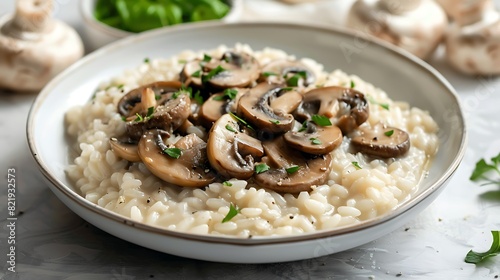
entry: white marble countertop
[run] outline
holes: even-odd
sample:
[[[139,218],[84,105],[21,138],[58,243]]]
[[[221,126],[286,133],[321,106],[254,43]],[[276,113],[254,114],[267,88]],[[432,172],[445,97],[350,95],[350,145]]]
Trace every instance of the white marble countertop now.
[[[108,234],[87,223],[62,204],[42,181],[42,176],[39,172],[28,150],[25,134],[25,126],[28,112],[35,95],[0,92],[0,172],[2,179],[0,194],[0,257],[0,279],[121,279],[345,279],[500,279],[500,255],[479,265],[468,264],[463,261],[469,249],[484,250],[489,249],[491,238],[490,230],[500,230],[500,186],[480,186],[468,180],[477,160],[484,157],[488,158],[500,153],[500,77],[468,77],[457,73],[446,64],[438,53],[430,63],[440,71],[454,86],[463,102],[469,130],[470,139],[464,161],[450,183],[433,204],[405,226],[380,239],[348,251],[315,259],[285,263],[258,265],[242,265],[215,263],[187,259],[160,253],[131,244]],[[244,20],[251,20],[272,16],[276,20],[286,19],[286,15],[301,12],[303,21],[317,21],[322,18],[326,23],[337,24],[343,19],[329,16],[347,7],[349,1],[321,1],[316,8],[310,4],[301,8],[273,3],[268,0],[247,0]],[[16,274],[7,271],[8,240],[9,232],[7,228],[7,173],[9,168],[16,169],[17,204],[18,214],[16,233]],[[56,0],[56,16],[81,31],[81,20],[75,0]],[[14,0],[0,1],[0,16],[13,10]]]

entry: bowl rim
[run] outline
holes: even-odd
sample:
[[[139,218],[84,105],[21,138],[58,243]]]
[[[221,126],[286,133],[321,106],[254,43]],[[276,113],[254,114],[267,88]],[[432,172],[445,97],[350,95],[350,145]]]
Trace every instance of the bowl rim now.
[[[31,107],[27,120],[26,133],[28,145],[32,156],[36,162],[40,171],[53,186],[68,198],[88,210],[113,221],[123,223],[147,232],[188,240],[221,244],[229,244],[241,246],[258,246],[263,245],[293,243],[339,236],[367,229],[385,223],[398,217],[416,206],[427,197],[440,190],[456,171],[464,156],[467,144],[467,130],[462,105],[454,88],[438,71],[428,64],[410,53],[379,39],[370,37],[339,27],[335,27],[318,24],[306,24],[284,23],[262,21],[260,22],[245,22],[233,23],[209,22],[186,25],[180,25],[169,28],[147,31],[136,36],[127,37],[106,46],[84,57],[65,70],[46,85],[36,98]],[[416,196],[411,197],[411,203],[404,203],[389,212],[358,224],[297,235],[277,236],[256,236],[249,239],[229,236],[200,235],[184,232],[180,232],[138,222],[106,209],[94,203],[89,201],[51,174],[49,166],[41,158],[34,136],[36,117],[45,100],[59,83],[63,79],[81,66],[92,61],[105,53],[148,38],[167,34],[171,32],[187,32],[194,29],[215,28],[222,28],[227,27],[240,27],[269,26],[294,29],[299,28],[356,38],[363,37],[374,47],[389,50],[392,54],[410,62],[429,74],[447,89],[446,92],[456,104],[459,124],[463,129],[458,150],[451,163],[443,174],[426,189]]]
[[[117,39],[133,35],[140,34],[124,30],[110,26],[101,22],[94,17],[93,13],[93,9],[97,0],[81,0],[79,4],[79,11],[84,23],[97,30],[104,33]],[[243,8],[243,0],[228,0],[231,5],[229,12],[222,18],[218,20],[211,20],[213,21],[234,22],[239,18],[242,12]],[[166,26],[161,28],[171,28],[177,25],[173,25],[171,26]],[[193,22],[180,23],[183,24],[196,24]],[[210,20],[204,21],[209,22]]]

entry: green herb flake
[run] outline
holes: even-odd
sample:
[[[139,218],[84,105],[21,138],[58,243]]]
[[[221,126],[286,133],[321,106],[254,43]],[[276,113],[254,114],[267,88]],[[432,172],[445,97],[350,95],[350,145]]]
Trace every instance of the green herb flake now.
[[[196,71],[190,75],[193,77],[198,78],[201,76],[201,70],[198,70]]]
[[[384,109],[388,111],[389,111],[389,104],[385,103],[379,103],[378,105]]]
[[[133,121],[137,122],[141,122],[145,119],[138,113],[136,113],[136,119]]]
[[[292,174],[296,172],[300,169],[300,166],[295,165],[285,169],[288,174]]]
[[[161,99],[161,95],[155,95],[155,100],[160,100]]]
[[[124,88],[124,84],[121,84],[116,87],[119,89],[123,89]]]
[[[306,122],[305,120],[302,124],[301,128],[298,130],[298,132],[302,132],[307,130],[308,124],[307,120]]]
[[[476,252],[472,250],[470,250],[467,254],[465,258],[465,262],[467,263],[471,263],[476,264],[481,262],[486,259],[497,255],[500,254],[500,231],[491,231],[493,238],[491,246],[489,250],[485,252]]]
[[[356,84],[355,83],[352,79],[350,82],[350,88],[355,88]]]
[[[229,89],[229,88],[224,90],[224,96],[228,97],[230,100],[234,100],[236,97],[238,93],[238,90],[234,89]]]
[[[287,78],[287,82],[286,82],[288,86],[293,87],[297,87],[299,83],[300,77],[300,76],[296,74],[297,75],[294,75],[288,79]]]
[[[126,122],[127,121],[127,117],[125,116],[123,116],[121,117],[122,121]]]
[[[362,169],[362,167],[360,166],[358,162],[354,161],[352,162],[351,162],[354,167],[358,170]]]
[[[309,139],[313,145],[320,145],[322,144],[321,140],[320,140],[317,138],[311,138]]]
[[[186,64],[187,62],[187,60],[183,59],[179,59],[178,62],[180,64]]]
[[[225,69],[219,65],[220,66],[218,66],[210,71],[210,72],[205,75],[202,76],[202,83],[206,83],[207,82],[214,77],[219,74],[226,71],[226,69]]]
[[[263,163],[261,164],[259,164],[255,165],[255,172],[258,174],[268,171],[270,168],[267,164]]]
[[[375,105],[377,105],[381,107],[386,110],[387,110],[391,109],[389,108],[389,104],[385,103],[380,103],[373,99],[371,96],[367,95],[366,94],[366,99],[371,103]]]
[[[242,124],[248,128],[252,130],[254,130],[254,129],[250,124],[240,117],[235,114],[231,112],[229,112],[229,115],[234,118],[234,119]]]
[[[394,130],[391,130],[384,132],[384,136],[385,135],[389,137],[393,135],[394,134]]]
[[[226,186],[230,187],[234,185],[232,183],[228,181],[224,181],[222,184],[225,186]]]
[[[280,121],[278,120],[269,120],[270,122],[277,125],[278,124],[280,124]]]
[[[153,105],[151,108],[150,106],[147,110],[147,114],[145,118],[146,119],[150,119],[154,113],[155,112],[155,108]]]
[[[292,87],[284,87],[279,90],[281,91],[291,91],[295,89]]]
[[[320,126],[331,126],[332,124],[330,120],[330,119],[325,116],[319,115],[313,115],[312,117],[312,121],[316,124]]]
[[[210,62],[212,59],[213,58],[209,55],[208,54],[204,54],[203,61],[206,62]]]
[[[197,103],[200,105],[202,105],[204,102],[203,96],[202,96],[200,91],[199,90],[194,94],[193,98],[196,102]]]
[[[168,148],[162,151],[164,152],[164,153],[173,158],[178,159],[182,154],[182,150],[178,148]]]
[[[229,209],[229,211],[225,217],[223,218],[222,223],[228,222],[229,221],[237,215],[240,211],[238,208],[238,207],[231,203]]]
[[[150,63],[150,59],[146,57],[143,62],[146,63]]]
[[[278,76],[278,74],[273,72],[264,72],[261,74],[265,77],[276,76]]]
[[[225,128],[229,131],[232,132],[236,133],[237,132],[230,124],[226,124]]]

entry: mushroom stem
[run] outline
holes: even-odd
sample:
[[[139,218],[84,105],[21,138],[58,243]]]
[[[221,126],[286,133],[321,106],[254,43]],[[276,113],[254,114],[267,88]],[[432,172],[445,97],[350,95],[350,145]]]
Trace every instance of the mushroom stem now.
[[[141,105],[143,110],[146,111],[150,108],[152,107],[155,108],[157,104],[156,99],[156,97],[154,91],[150,88],[148,87],[143,89],[141,97]]]

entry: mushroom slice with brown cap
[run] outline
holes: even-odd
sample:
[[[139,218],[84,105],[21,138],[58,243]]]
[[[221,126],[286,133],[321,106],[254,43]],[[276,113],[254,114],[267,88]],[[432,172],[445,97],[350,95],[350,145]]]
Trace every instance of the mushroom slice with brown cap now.
[[[210,128],[214,122],[218,120],[221,116],[230,112],[236,113],[237,109],[236,107],[240,97],[250,89],[244,88],[229,88],[231,89],[226,89],[222,92],[214,94],[206,100],[200,108],[198,113],[200,122],[206,127]]]
[[[138,153],[138,148],[137,143],[129,143],[121,141],[116,138],[111,138],[109,141],[112,150],[115,154],[116,155],[122,158],[131,162],[140,162],[141,160]]]
[[[293,116],[286,111],[299,105],[302,100],[302,96],[295,91],[288,91],[279,85],[264,83],[260,83],[240,98],[237,108],[238,114],[246,120],[257,127],[257,129],[263,131],[271,133],[282,133],[292,129],[294,122]],[[285,105],[281,104],[279,107],[280,102],[274,104],[274,109],[272,106],[272,100],[279,97],[283,100],[288,100],[289,104],[293,104],[293,106]]]
[[[328,118],[338,117],[336,125],[346,134],[352,131],[367,120],[369,115],[369,106],[364,94],[354,89],[334,86],[324,87],[311,90],[304,95],[304,99],[301,105],[294,113],[297,119],[302,120],[308,120],[315,114],[324,116]]]
[[[264,142],[263,144],[266,156],[262,157],[262,163],[267,164],[270,168],[270,170],[254,175],[255,182],[260,186],[280,192],[293,193],[298,193],[302,191],[310,191],[314,185],[325,184],[331,169],[331,164],[332,158],[330,154],[326,154],[321,156],[313,156],[304,154],[290,148],[285,142],[281,136],[273,140]]]
[[[210,164],[219,174],[227,178],[249,179],[254,172],[254,162],[262,157],[264,152],[260,141],[241,131],[238,123],[230,114],[225,114],[214,123],[210,132],[207,147],[207,153]]]
[[[266,81],[272,83],[281,83],[296,87],[297,86],[302,86],[306,87],[314,83],[316,78],[312,70],[302,62],[293,60],[285,59],[278,59],[280,60],[275,60],[265,65],[262,70],[260,81]]]
[[[370,128],[367,127],[360,130],[360,134],[352,139],[351,144],[358,152],[377,157],[386,158],[398,157],[407,153],[410,147],[410,138],[407,132],[397,128],[391,127],[387,127],[381,124],[378,124]]]
[[[213,87],[222,89],[236,87],[246,87],[256,81],[260,73],[260,66],[257,60],[252,56],[244,52],[226,51],[219,60],[206,55],[203,60],[195,60],[187,63],[181,72],[180,76],[182,81],[188,83],[192,83],[197,86],[201,86],[207,84]]]
[[[304,126],[298,131],[290,131],[284,134],[284,140],[289,146],[300,151],[311,154],[320,155],[328,153],[332,151],[342,143],[343,136],[341,131],[338,127],[333,125],[325,126],[319,126],[311,122],[306,122]]]
[[[127,130],[127,136],[133,139],[139,139],[146,130],[155,129],[160,129],[168,132],[172,132],[182,125],[188,118],[191,112],[189,95],[184,94],[179,94],[178,96],[170,95],[170,98],[162,105],[155,108],[150,106],[147,113],[142,115],[137,115],[137,118],[127,122],[126,126]]]
[[[194,134],[190,134],[181,138],[171,147],[167,146],[164,142],[163,138],[164,134],[159,130],[148,130],[142,137],[138,144],[140,158],[148,169],[155,175],[166,182],[184,187],[196,188],[205,186],[215,181],[216,175],[209,167],[206,155],[206,143]]]
[[[160,99],[166,94],[170,92],[175,92],[179,90],[182,86],[181,82],[175,81],[159,81],[136,88],[130,91],[122,97],[118,103],[117,108],[118,111],[122,116],[127,117],[133,116],[138,113],[143,109],[140,105],[143,91],[147,88],[151,89],[154,93],[156,99],[158,99],[158,104],[161,104],[165,101]]]

